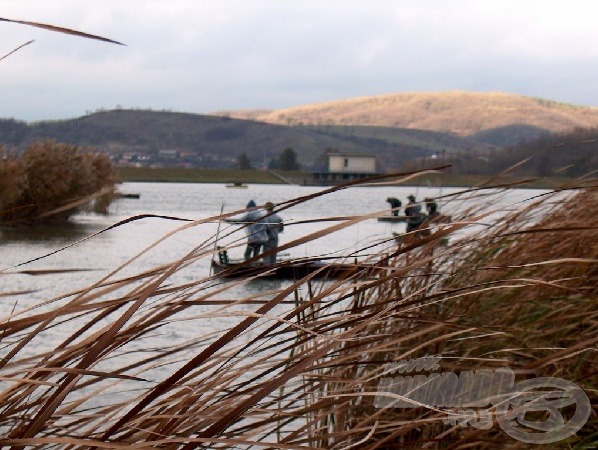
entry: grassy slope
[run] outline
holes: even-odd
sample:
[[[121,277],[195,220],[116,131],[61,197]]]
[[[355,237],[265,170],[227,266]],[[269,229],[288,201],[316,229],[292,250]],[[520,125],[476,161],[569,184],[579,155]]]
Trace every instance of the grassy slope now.
[[[554,131],[562,131],[578,127],[590,127],[598,125],[598,108],[581,107],[545,100],[504,93],[480,93],[454,91],[438,93],[402,93],[365,97],[294,107],[257,115],[257,120],[282,124],[325,124],[348,125],[371,125],[453,132],[463,136],[470,135],[484,130],[516,124],[524,124]]]
[[[393,144],[404,145],[419,148],[427,149],[438,152],[445,150],[448,152],[460,152],[470,150],[473,143],[449,133],[413,129],[397,128],[385,126],[377,126],[369,125],[365,126],[357,125],[351,126],[329,125],[309,125],[304,128],[315,130],[320,133],[341,137],[353,137],[366,140],[378,140],[387,142]]]

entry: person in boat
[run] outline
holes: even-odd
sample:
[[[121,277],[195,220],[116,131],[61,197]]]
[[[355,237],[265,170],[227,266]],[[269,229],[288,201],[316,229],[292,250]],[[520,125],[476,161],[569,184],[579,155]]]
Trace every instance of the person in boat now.
[[[244,254],[245,260],[258,256],[262,250],[264,244],[268,241],[268,237],[266,224],[261,221],[266,214],[266,213],[263,209],[259,209],[254,201],[250,200],[246,206],[247,212],[243,215],[237,218],[232,218],[226,219],[227,222],[232,223],[240,223],[245,224],[245,230],[247,237],[247,245]]]
[[[265,253],[278,247],[279,235],[284,229],[283,221],[281,217],[274,212],[274,204],[268,201],[264,206],[267,214],[262,218],[262,222],[266,224],[267,229],[268,239],[264,245],[263,252]],[[264,257],[265,264],[272,265],[276,263],[276,252],[273,253]]]
[[[391,215],[396,216],[398,216],[400,212],[400,207],[402,206],[402,202],[398,199],[394,197],[389,197],[385,200],[390,204],[391,208]]]
[[[421,204],[417,203],[414,195],[410,195],[408,198],[409,202],[405,208],[405,214],[407,218],[406,220],[407,226],[406,230],[408,233],[417,229],[426,219],[426,215],[421,210]]]
[[[434,199],[429,197],[424,199],[424,201],[428,215],[428,219],[432,219],[440,214],[438,210],[438,206]]]

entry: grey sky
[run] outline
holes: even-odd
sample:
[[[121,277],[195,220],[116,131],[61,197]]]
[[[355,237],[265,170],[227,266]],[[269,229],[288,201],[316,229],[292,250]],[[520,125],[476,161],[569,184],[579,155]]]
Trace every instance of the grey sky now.
[[[123,47],[0,21],[0,57],[33,38],[34,42],[0,62],[0,115],[29,121],[78,117],[99,108],[147,108],[199,113],[229,109],[280,108],[369,95],[405,92],[463,90],[482,92],[500,91],[589,106],[598,106],[598,25],[598,1],[590,0],[316,0],[3,0],[0,17],[49,23],[111,38],[127,45]]]

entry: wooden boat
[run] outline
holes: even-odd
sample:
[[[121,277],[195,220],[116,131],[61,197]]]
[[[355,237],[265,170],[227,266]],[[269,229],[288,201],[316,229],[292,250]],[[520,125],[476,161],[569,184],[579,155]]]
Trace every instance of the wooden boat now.
[[[314,278],[339,278],[350,274],[367,266],[361,266],[358,264],[347,264],[326,262],[319,260],[292,260],[280,261],[275,265],[271,266],[258,263],[248,264],[242,261],[222,261],[213,259],[211,264],[214,274],[220,277],[231,278],[252,277],[256,276],[261,278],[276,279],[286,279],[293,280],[302,278],[315,272]]]
[[[390,215],[386,216],[382,216],[377,218],[378,221],[385,222],[395,222],[397,223],[406,222],[407,218],[408,217],[403,215],[401,216]]]
[[[407,221],[407,216],[403,215],[399,216],[390,215],[388,216],[382,216],[377,218],[378,221],[387,222],[394,222],[399,223]],[[443,214],[439,214],[430,219],[425,220],[430,220],[436,223],[451,223],[451,216],[441,215]]]
[[[408,242],[412,243],[418,240],[426,237],[431,234],[428,232],[421,232],[413,234],[409,236],[403,233],[399,233],[393,232],[392,234],[395,241],[399,244],[403,244]],[[449,237],[443,237],[437,240],[439,246],[443,246],[444,247],[448,246],[449,242]]]
[[[140,194],[136,193],[122,193],[118,192],[114,194],[117,198],[134,199],[138,199],[140,198]]]
[[[229,188],[241,188],[243,189],[248,187],[249,186],[241,182],[232,182],[234,183],[227,184],[226,187]]]

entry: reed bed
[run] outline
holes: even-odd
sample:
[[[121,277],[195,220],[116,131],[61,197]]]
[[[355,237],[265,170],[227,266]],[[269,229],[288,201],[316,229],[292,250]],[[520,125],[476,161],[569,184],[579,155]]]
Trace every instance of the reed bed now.
[[[22,154],[17,155],[6,152],[0,147],[0,226],[13,226],[65,221],[73,214],[85,207],[91,207],[97,212],[106,212],[111,201],[117,180],[116,170],[108,156],[87,150],[82,150],[72,145],[47,140],[32,143]]]
[[[267,286],[241,299],[233,294],[240,284],[260,282],[255,279],[226,281],[211,275],[183,282],[175,275],[214,255],[217,236],[211,236],[179,260],[132,276],[121,275],[126,264],[89,286],[30,306],[20,298],[11,313],[0,319],[0,445],[15,448],[180,448],[379,449],[402,448],[539,448],[508,436],[494,421],[488,430],[446,422],[447,413],[432,404],[400,408],[385,405],[378,388],[390,365],[411,360],[411,372],[513,369],[518,380],[557,376],[579,385],[595,405],[586,425],[574,435],[550,445],[554,448],[585,448],[597,440],[596,410],[597,272],[596,217],[598,195],[592,182],[571,190],[554,191],[509,211],[493,211],[495,195],[509,195],[509,188],[468,190],[440,199],[453,217],[452,223],[434,223],[397,241],[392,237],[367,245],[368,256],[342,278],[318,281],[311,276],[280,285]],[[284,244],[281,251],[385,213],[381,211],[330,222],[323,216],[321,231]],[[232,213],[184,224],[178,231],[227,217]],[[311,198],[306,196],[276,206],[280,211]],[[209,330],[200,335],[189,331],[200,324]],[[350,184],[328,190],[352,188]]]

